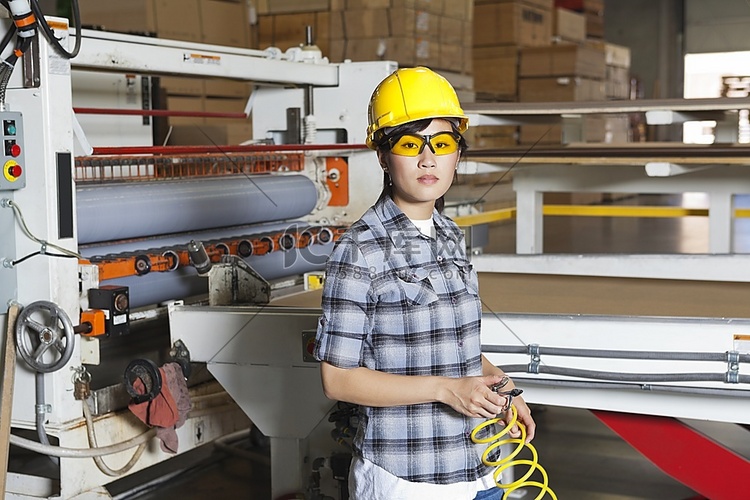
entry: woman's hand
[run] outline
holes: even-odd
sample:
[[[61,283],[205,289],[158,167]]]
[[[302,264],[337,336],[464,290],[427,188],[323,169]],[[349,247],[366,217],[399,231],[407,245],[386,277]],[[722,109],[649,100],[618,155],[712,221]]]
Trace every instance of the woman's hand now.
[[[526,437],[525,442],[528,443],[532,440],[535,434],[536,425],[531,415],[531,411],[525,402],[522,397],[518,396],[512,399],[512,404],[516,409],[518,417],[518,421],[526,427]],[[521,432],[517,424],[514,424],[508,434],[513,438],[521,438]],[[507,425],[512,419],[512,411],[509,407],[502,419]]]
[[[444,394],[439,400],[448,405],[461,414],[475,418],[493,418],[502,412],[507,404],[507,398],[498,394],[489,388],[493,385],[499,383],[503,377],[498,375],[481,376],[447,379]]]

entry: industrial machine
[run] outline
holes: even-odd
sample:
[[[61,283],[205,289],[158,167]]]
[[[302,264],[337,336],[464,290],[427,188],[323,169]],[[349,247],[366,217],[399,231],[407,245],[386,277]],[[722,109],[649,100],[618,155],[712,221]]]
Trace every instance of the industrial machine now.
[[[12,415],[11,452],[6,486],[6,498],[81,498],[108,495],[103,485],[174,456],[154,445],[154,431],[127,408],[130,403],[148,404],[167,386],[159,368],[177,362],[190,388],[191,409],[175,429],[180,453],[250,427],[250,395],[238,395],[217,383],[221,370],[204,364],[222,351],[233,356],[232,333],[217,324],[203,332],[216,352],[209,354],[180,327],[170,327],[168,309],[204,303],[215,305],[258,304],[318,286],[326,258],[343,228],[373,203],[381,173],[364,144],[366,102],[373,87],[396,67],[388,62],[331,65],[312,44],[282,53],[276,49],[253,51],[81,30],[71,35],[66,20],[47,18],[46,24],[64,48],[80,38],[77,57],[67,56],[40,34],[30,38],[28,51],[12,73],[2,111],[5,157],[1,184],[0,296],[10,310],[1,317],[4,336],[19,352],[12,380],[4,382],[3,418]],[[151,108],[149,84],[156,74],[251,81],[257,84],[248,107],[258,140],[244,146],[188,147],[153,147],[152,120],[161,113]],[[316,323],[309,312],[293,325],[292,315],[283,314],[284,326],[252,327],[261,338],[241,337],[242,350],[257,356],[240,356],[240,364],[270,366],[265,348],[279,352],[281,373],[300,378],[294,389],[310,394],[311,411],[298,412],[310,420],[307,430],[296,422],[279,435],[267,423],[280,424],[274,386],[261,384],[263,403],[256,427],[274,440],[274,457],[302,464],[299,443],[334,405],[322,396],[316,363],[301,359]],[[275,491],[304,488],[309,474],[287,472]],[[284,457],[287,438],[294,438],[298,454]],[[54,456],[37,467],[26,467],[29,457]],[[7,20],[8,40],[16,35]]]
[[[179,426],[173,425],[181,453],[253,426],[270,439],[273,497],[309,488],[309,477],[331,451],[316,438],[321,427],[328,440],[331,424],[324,419],[335,406],[322,395],[317,365],[310,354],[319,312],[317,291],[327,255],[340,233],[376,200],[382,175],[372,153],[365,148],[366,107],[372,88],[396,67],[388,61],[332,64],[309,42],[290,51],[238,49],[83,30],[73,34],[63,19],[47,18],[48,27],[63,48],[80,39],[77,57],[66,56],[44,36],[29,36],[28,49],[10,77],[0,112],[5,149],[0,189],[0,299],[10,307],[0,318],[7,345],[5,367],[16,347],[19,355],[11,380],[3,380],[3,423],[12,412],[11,457],[6,487],[6,498],[107,498],[107,483],[173,457],[156,443],[155,431],[127,408],[159,397],[163,365],[176,363],[187,381],[192,405]],[[593,276],[629,279],[748,283],[746,256],[731,255],[627,257],[522,255],[474,257],[484,291],[483,343],[489,358],[513,374],[529,402],[595,409],[614,426],[629,427],[616,417],[625,414],[644,419],[651,415],[750,424],[747,408],[750,347],[750,321],[746,317],[656,314],[612,308],[504,313],[491,290],[510,276],[525,274]],[[253,134],[243,146],[173,147],[151,144],[151,119],[169,112],[150,108],[148,96],[153,74],[242,80],[257,83],[245,112],[252,116]],[[552,168],[521,164],[515,174],[522,204],[518,214],[537,225],[519,237],[519,254],[538,254],[540,191],[556,189],[549,185]],[[746,181],[742,167],[733,167],[732,175],[700,173],[730,191]],[[474,123],[497,120],[498,110],[475,109]],[[466,172],[480,171],[480,157],[462,166]],[[557,189],[574,189],[562,174]],[[42,463],[30,468],[28,453]],[[745,461],[731,467],[748,469]]]

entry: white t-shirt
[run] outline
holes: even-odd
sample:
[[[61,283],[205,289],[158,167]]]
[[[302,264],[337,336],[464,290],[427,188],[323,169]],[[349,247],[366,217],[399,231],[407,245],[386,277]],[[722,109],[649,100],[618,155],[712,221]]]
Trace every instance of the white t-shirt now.
[[[429,237],[435,239],[436,235],[434,222],[432,218],[421,220],[409,219],[420,231],[420,232]]]

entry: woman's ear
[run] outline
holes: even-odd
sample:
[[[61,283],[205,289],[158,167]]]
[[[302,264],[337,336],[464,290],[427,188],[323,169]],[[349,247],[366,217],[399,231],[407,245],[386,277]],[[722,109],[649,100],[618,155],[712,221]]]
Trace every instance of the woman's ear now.
[[[386,160],[387,158],[387,153],[385,153],[378,149],[377,154],[378,160],[381,167],[384,171],[388,171],[388,164]]]

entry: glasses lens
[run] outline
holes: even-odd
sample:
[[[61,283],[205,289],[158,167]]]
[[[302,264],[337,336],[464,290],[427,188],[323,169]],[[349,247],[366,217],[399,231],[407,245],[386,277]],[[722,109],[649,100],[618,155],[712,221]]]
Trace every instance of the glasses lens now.
[[[435,155],[444,155],[451,154],[457,151],[459,146],[458,138],[452,132],[443,132],[431,136],[429,140],[430,144]]]
[[[415,134],[408,134],[402,136],[392,143],[391,152],[397,155],[412,157],[418,156],[423,151],[426,140],[429,140],[430,148],[436,156],[445,155],[453,153],[457,151],[459,146],[459,141],[457,136],[451,132],[442,132],[429,136],[423,136]]]
[[[418,135],[404,135],[392,144],[391,152],[397,155],[414,157],[420,155],[425,143],[425,138]]]

